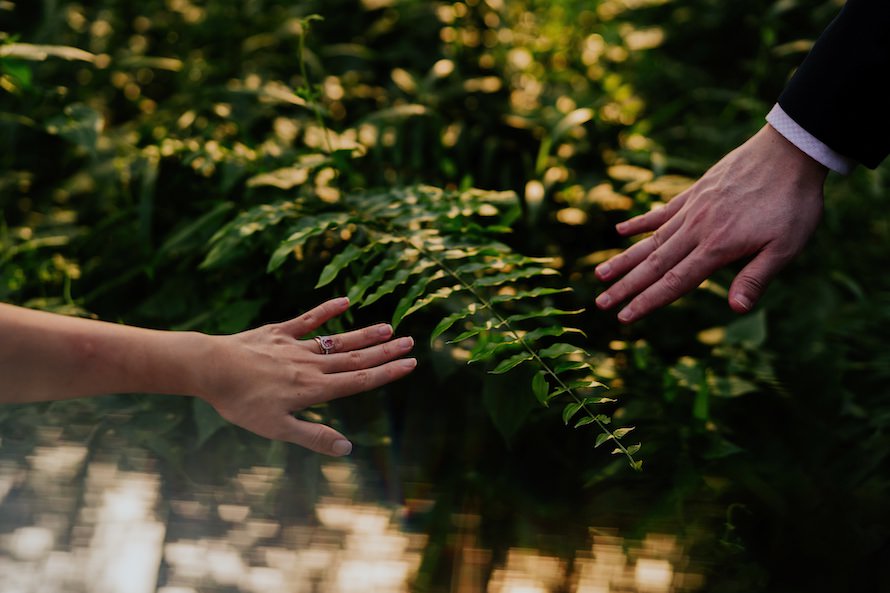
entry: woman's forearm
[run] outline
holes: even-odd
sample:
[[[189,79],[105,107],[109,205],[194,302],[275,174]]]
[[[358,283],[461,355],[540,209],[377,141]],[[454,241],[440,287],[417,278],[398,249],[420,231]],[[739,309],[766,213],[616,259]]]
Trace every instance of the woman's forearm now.
[[[198,395],[201,390],[202,367],[196,362],[206,359],[210,345],[209,336],[193,332],[157,331],[80,318],[75,318],[0,304],[0,402],[31,402],[116,393],[142,392],[190,395]]]
[[[392,339],[392,326],[380,324],[315,340],[305,338],[348,309],[348,298],[332,299],[294,319],[227,336],[211,336],[194,332],[157,331],[57,315],[0,304],[0,403],[30,402],[129,392],[193,395],[208,401],[225,419],[267,438],[292,442],[321,453],[338,456],[348,454],[352,446],[344,436],[330,427],[297,419],[293,413],[313,405],[372,389],[406,376],[416,367],[416,359],[404,358],[414,346],[411,337]]]

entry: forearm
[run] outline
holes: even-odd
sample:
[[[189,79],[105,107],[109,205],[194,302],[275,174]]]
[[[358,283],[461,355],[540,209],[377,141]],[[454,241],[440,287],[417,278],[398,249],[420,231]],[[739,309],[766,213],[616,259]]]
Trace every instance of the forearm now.
[[[31,402],[116,393],[139,392],[192,395],[199,394],[202,372],[200,360],[212,360],[207,351],[210,347],[208,336],[192,332],[157,331],[58,315],[0,304],[0,402]]]

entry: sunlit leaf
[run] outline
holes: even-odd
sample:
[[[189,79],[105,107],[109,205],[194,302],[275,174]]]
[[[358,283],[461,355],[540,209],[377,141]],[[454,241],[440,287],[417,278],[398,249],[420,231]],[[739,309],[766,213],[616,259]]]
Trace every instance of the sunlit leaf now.
[[[490,372],[493,374],[501,374],[506,372],[525,362],[529,361],[533,359],[533,355],[527,352],[523,352],[515,355],[501,362],[495,369]]]
[[[540,351],[539,354],[542,358],[557,358],[568,355],[579,355],[588,356],[587,352],[574,345],[565,343],[557,343]]]
[[[621,438],[636,428],[634,427],[627,427],[625,428],[620,428],[613,431],[613,433],[616,439],[620,439]]]
[[[9,43],[5,44],[0,44],[0,58],[14,58],[24,60],[39,61],[43,61],[50,57],[55,57],[67,60],[93,62],[96,60],[96,55],[87,51],[75,47],[56,45],[43,45],[24,43]]]

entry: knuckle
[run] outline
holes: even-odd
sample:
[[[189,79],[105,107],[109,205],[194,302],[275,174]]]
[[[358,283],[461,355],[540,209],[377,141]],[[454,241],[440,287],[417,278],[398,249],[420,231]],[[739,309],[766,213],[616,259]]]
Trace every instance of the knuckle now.
[[[348,354],[351,363],[355,365],[361,365],[364,357],[360,351],[350,351]]]
[[[652,241],[655,247],[655,250],[659,249],[664,243],[666,241],[665,232],[661,229],[657,229],[651,236]]]
[[[306,445],[306,447],[314,451],[321,451],[325,450],[325,429],[319,425],[311,429]]]
[[[661,275],[664,271],[664,261],[662,255],[656,250],[651,253],[646,259],[646,263],[649,268],[653,270],[656,274]]]
[[[371,385],[372,380],[372,376],[370,372],[366,370],[361,370],[356,373],[356,384],[360,390],[364,390],[368,389]]]
[[[754,294],[758,294],[765,289],[765,283],[759,278],[749,275],[738,278],[737,282]]]
[[[678,273],[672,269],[666,272],[662,277],[662,281],[668,292],[674,295],[682,292],[685,285],[684,278]]]

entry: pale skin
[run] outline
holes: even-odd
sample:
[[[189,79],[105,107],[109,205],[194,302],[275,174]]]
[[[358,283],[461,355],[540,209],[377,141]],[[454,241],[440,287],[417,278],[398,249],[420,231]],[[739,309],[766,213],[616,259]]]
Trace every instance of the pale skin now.
[[[631,323],[693,290],[716,270],[742,258],[751,258],[731,283],[728,296],[729,305],[736,313],[746,313],[752,309],[773,277],[802,250],[820,220],[823,206],[823,186],[828,169],[797,148],[767,124],[759,132],[712,167],[691,187],[663,206],[618,224],[617,229],[622,236],[653,233],[597,267],[596,274],[600,280],[615,283],[596,298],[598,308],[609,310],[625,302],[617,317],[622,323]]]
[[[288,441],[322,454],[338,456],[350,454],[353,445],[339,432],[325,425],[299,420],[292,414],[309,406],[381,386],[408,375],[416,366],[416,358],[403,358],[414,347],[412,337],[393,338],[392,326],[380,324],[332,336],[333,351],[325,355],[316,340],[304,338],[327,321],[345,312],[349,305],[347,298],[332,299],[294,319],[231,335],[217,336],[194,332],[158,331],[46,313],[0,303],[0,402],[22,403],[121,393],[149,393],[194,396],[205,400],[227,420],[269,439]]]

